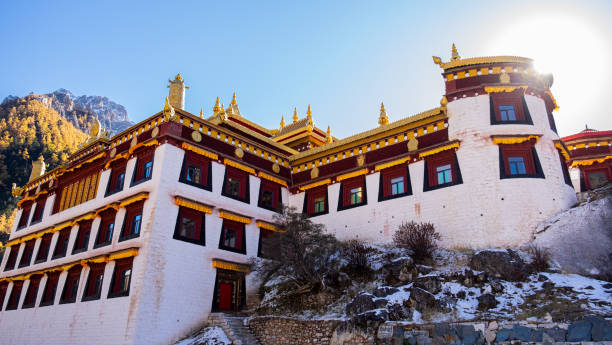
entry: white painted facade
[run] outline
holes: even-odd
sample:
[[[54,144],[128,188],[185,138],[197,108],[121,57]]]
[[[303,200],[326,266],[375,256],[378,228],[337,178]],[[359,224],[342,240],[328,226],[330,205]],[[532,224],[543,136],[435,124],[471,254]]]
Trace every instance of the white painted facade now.
[[[378,202],[380,172],[372,173],[366,176],[367,205],[337,211],[340,183],[336,182],[328,186],[329,213],[311,218],[315,222],[325,224],[328,230],[341,239],[358,239],[378,243],[390,243],[396,229],[403,221],[432,222],[441,236],[441,245],[448,248],[481,248],[515,246],[529,241],[532,237],[537,224],[555,214],[568,208],[576,202],[575,190],[565,183],[558,154],[552,141],[560,138],[550,128],[544,103],[540,98],[526,94],[525,99],[534,124],[491,125],[489,98],[487,94],[450,101],[447,106],[449,121],[449,140],[460,140],[460,147],[456,153],[463,181],[462,184],[424,192],[424,161],[418,161],[408,164],[413,195]],[[542,134],[535,146],[545,178],[516,178],[500,179],[499,156],[499,147],[492,142],[491,135],[522,135],[527,134]],[[289,204],[301,210],[304,200],[305,192],[290,196]]]

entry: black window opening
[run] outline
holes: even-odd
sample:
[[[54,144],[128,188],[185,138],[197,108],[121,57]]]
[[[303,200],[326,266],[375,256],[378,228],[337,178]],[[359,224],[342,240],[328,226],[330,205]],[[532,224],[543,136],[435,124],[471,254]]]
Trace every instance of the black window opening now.
[[[69,227],[65,229],[60,231],[59,234],[53,254],[52,259],[56,259],[61,258],[66,256],[67,252],[70,234],[71,228]]]
[[[22,307],[22,309],[31,308],[35,306],[35,304],[42,275],[38,274],[30,277],[28,286]]]
[[[46,197],[41,197],[35,204],[34,215],[33,213],[32,219],[30,225],[38,223],[43,220],[42,219],[45,207],[46,201]]]
[[[201,212],[185,207],[180,207],[173,238],[179,240],[204,246],[205,244],[205,214]]]
[[[37,240],[30,240],[26,242],[25,243],[24,250],[21,257],[19,265],[19,268],[25,267],[30,265],[31,260],[34,249],[35,241]]]
[[[91,232],[92,220],[87,220],[79,223],[79,227],[77,231],[77,236],[74,245],[73,249],[72,254],[74,254],[86,251],[88,248],[89,241]]]
[[[29,218],[32,205],[30,204],[28,205],[23,207],[22,210],[21,216],[20,216],[17,229],[21,229],[26,227],[28,223],[28,220]]]
[[[6,308],[6,310],[15,310],[18,308],[18,304],[20,299],[23,285],[23,281],[13,281],[13,285],[9,298]]]
[[[189,151],[186,151],[181,170],[179,181],[180,182],[194,186],[205,190],[212,191],[212,164],[210,160],[206,158]]]
[[[281,186],[276,183],[262,179],[260,186],[259,199],[258,206],[262,208],[270,210],[275,212],[279,212],[282,204]]]
[[[132,181],[132,186],[142,183],[151,179],[152,175],[153,164],[154,156],[154,149],[149,149],[151,150],[140,152],[142,153],[137,154],[137,161],[134,170]]]
[[[89,272],[84,291],[82,301],[87,301],[96,300],[100,299],[101,295],[102,286],[104,278],[105,263],[96,263],[89,266]]]
[[[131,279],[132,269],[133,257],[124,259],[116,260],[108,295],[108,298],[111,298],[127,296],[129,295]]]
[[[40,263],[47,261],[53,235],[52,233],[48,233],[50,234],[45,234],[41,239],[41,243],[38,250],[35,260],[35,264]]]
[[[143,202],[138,202],[127,207],[120,238],[119,237],[119,241],[122,241],[138,237],[140,236],[142,221]]]
[[[95,241],[94,248],[97,248],[111,244],[113,236],[115,223],[115,217],[116,213],[114,210],[112,211],[109,210],[101,215],[101,221],[99,225],[99,229],[97,233],[97,236]]]
[[[19,243],[14,245],[9,247],[10,249],[8,256],[9,255],[7,262],[5,266],[4,271],[8,271],[14,269],[15,267],[16,261],[20,247]]]
[[[126,162],[116,166],[112,168],[111,173],[107,187],[106,196],[108,196],[123,190],[125,182]]]
[[[73,267],[69,270],[65,281],[62,293],[60,300],[60,304],[73,303],[76,301],[80,276],[82,270],[82,266],[78,265]]]
[[[278,260],[281,258],[281,249],[280,236],[283,235],[279,232],[260,228],[259,240],[258,247],[258,257],[269,259]]]
[[[222,249],[242,254],[246,254],[246,247],[245,224],[225,219],[223,221],[221,234],[219,244],[219,249]]]
[[[247,203],[250,203],[249,178],[249,174],[241,170],[232,167],[226,166],[224,181],[222,189],[222,195],[233,199]]]
[[[41,307],[51,305],[53,305],[55,300],[56,292],[59,280],[59,276],[60,272],[52,272],[47,274],[47,278],[41,301],[39,305]]]

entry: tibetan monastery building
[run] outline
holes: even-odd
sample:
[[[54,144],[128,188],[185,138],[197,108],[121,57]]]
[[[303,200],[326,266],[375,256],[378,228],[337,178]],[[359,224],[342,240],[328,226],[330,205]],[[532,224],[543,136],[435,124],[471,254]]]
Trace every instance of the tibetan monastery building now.
[[[577,191],[582,192],[600,187],[612,180],[612,130],[602,131],[598,131],[587,127],[582,132],[562,138],[569,152],[569,161],[568,161],[572,183]]]
[[[111,138],[98,124],[92,127],[90,139],[62,166],[46,172],[43,160],[35,161],[30,182],[12,191],[21,198],[16,219],[0,267],[0,332],[3,344],[168,344],[200,326],[212,311],[235,311],[246,307],[258,287],[253,274],[249,274],[248,258],[268,255],[267,237],[279,230],[272,221],[280,204],[287,204],[301,210],[341,239],[357,239],[379,243],[390,242],[399,223],[410,220],[433,222],[441,234],[443,246],[477,248],[515,246],[530,240],[537,224],[577,202],[567,167],[568,148],[557,136],[553,112],[558,105],[550,91],[553,76],[536,73],[529,58],[505,56],[462,59],[454,48],[450,62],[434,57],[446,85],[439,106],[406,118],[390,119],[382,105],[376,127],[340,140],[315,125],[310,106],[304,118],[295,112],[292,119],[274,129],[265,128],[241,113],[235,97],[226,109],[218,100],[209,118],[184,111],[185,83],[179,74],[170,82],[169,97],[161,111]]]

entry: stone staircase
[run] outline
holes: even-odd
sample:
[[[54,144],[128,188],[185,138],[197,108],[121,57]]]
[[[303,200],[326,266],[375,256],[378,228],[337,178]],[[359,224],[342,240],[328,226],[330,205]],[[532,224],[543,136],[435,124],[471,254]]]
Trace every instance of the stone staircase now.
[[[223,329],[223,330],[231,341],[233,345],[260,345],[260,343],[245,324],[246,317],[232,316],[221,313],[210,313],[208,320],[210,326],[217,326]]]

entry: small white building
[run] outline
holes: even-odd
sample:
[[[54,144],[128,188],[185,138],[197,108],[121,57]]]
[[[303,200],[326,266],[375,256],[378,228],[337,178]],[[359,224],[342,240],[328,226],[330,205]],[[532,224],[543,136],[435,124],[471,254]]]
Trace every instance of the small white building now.
[[[455,49],[450,63],[433,58],[442,68],[447,89],[439,107],[391,123],[382,105],[377,127],[341,140],[314,125],[310,108],[301,120],[296,111],[289,125],[282,119],[279,129],[267,129],[241,116],[235,97],[225,110],[218,101],[208,119],[183,111],[186,86],[179,74],[170,84],[170,96],[162,111],[111,138],[95,125],[90,138],[66,165],[45,173],[40,161],[27,185],[13,190],[21,197],[18,214],[0,268],[0,332],[3,344],[37,344],[43,342],[69,344],[169,344],[204,324],[211,311],[239,311],[256,299],[252,296],[259,286],[249,269],[249,258],[268,255],[266,240],[273,231],[282,231],[273,224],[276,211],[281,203],[296,207],[341,239],[355,238],[378,243],[390,242],[396,227],[405,220],[434,222],[445,247],[498,247],[519,245],[531,239],[536,224],[576,202],[565,162],[566,149],[556,133],[552,112],[557,105],[549,90],[553,78],[536,74],[529,59],[516,57],[460,58]]]

